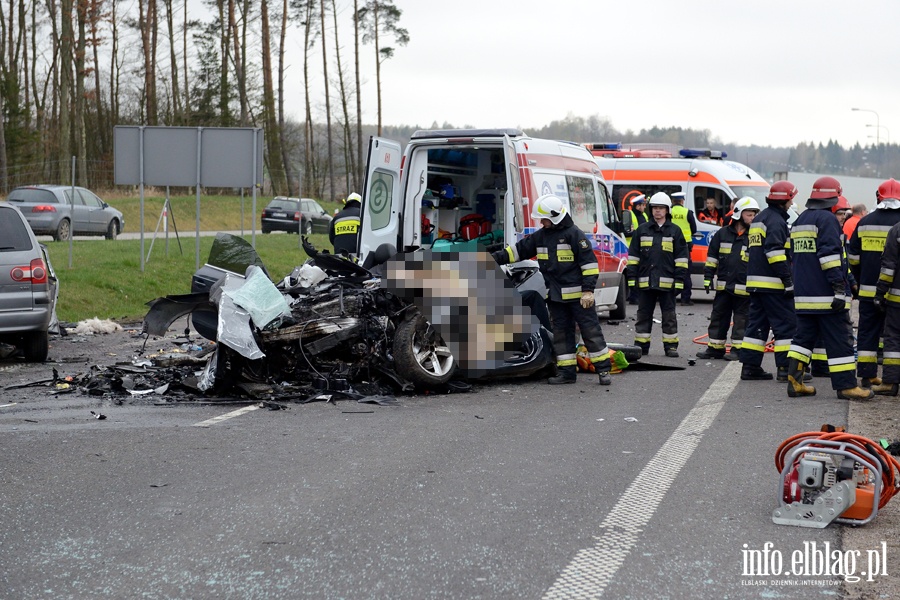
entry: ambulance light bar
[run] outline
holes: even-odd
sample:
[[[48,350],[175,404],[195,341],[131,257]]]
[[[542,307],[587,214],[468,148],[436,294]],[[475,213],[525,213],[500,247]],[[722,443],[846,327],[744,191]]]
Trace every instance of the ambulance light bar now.
[[[680,150],[679,154],[683,157],[688,158],[705,158],[720,159],[728,157],[726,151],[715,151],[708,149],[697,149],[685,148]]]
[[[591,144],[587,144],[588,149],[593,150],[619,150],[623,147],[621,143],[593,143]]]

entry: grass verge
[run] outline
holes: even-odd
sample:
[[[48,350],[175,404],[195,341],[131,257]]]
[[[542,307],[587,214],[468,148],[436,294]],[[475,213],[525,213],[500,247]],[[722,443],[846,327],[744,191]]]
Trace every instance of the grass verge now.
[[[140,240],[78,240],[73,244],[72,267],[69,267],[69,243],[47,242],[50,258],[60,283],[57,313],[60,320],[74,322],[93,317],[126,321],[141,321],[147,312],[147,302],[161,296],[189,293],[191,278],[195,270],[195,237],[181,236],[182,254],[174,237],[170,237],[168,255],[165,253],[164,239],[157,239],[143,272],[140,271]],[[284,234],[260,235],[256,235],[256,249],[270,273],[276,278],[284,276],[308,258],[299,246],[299,236]],[[205,263],[214,237],[200,237],[200,263]],[[326,234],[314,234],[308,238],[318,248],[331,248]],[[149,248],[149,240],[145,240],[145,253]],[[249,232],[244,238],[250,239]]]

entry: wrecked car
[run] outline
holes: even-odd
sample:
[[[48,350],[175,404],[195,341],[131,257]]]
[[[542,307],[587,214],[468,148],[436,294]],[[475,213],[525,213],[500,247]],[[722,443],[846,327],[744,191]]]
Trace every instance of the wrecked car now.
[[[453,380],[545,375],[555,370],[551,335],[525,307],[512,280],[508,279],[487,253],[467,253],[469,257],[415,253],[393,256],[392,249],[384,249],[366,268],[342,257],[319,252],[304,239],[304,248],[310,259],[274,284],[254,249],[243,238],[221,233],[216,237],[206,264],[192,276],[192,293],[153,300],[143,326],[146,334],[162,336],[174,320],[189,313],[196,332],[218,344],[201,378],[201,391],[224,386],[239,380],[289,382],[319,390],[344,391],[366,382],[399,391],[438,390]]]

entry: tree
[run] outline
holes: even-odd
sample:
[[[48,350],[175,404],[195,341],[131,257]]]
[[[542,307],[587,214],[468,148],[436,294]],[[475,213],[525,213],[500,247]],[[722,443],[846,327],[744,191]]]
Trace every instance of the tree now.
[[[279,137],[282,156],[281,156],[288,188],[288,195],[292,194],[296,188],[294,186],[291,167],[291,163],[287,148],[288,147],[285,127],[284,108],[284,87],[285,67],[284,63],[286,36],[288,24],[289,6],[288,0],[282,0],[282,16],[279,47],[278,86],[278,125],[277,134]],[[296,192],[299,196],[300,192],[298,188]]]
[[[286,188],[285,171],[276,167],[277,162],[282,160],[281,140],[276,122],[275,103],[272,75],[268,5],[268,0],[261,0],[262,69],[263,73],[263,119],[265,127],[268,133],[265,137],[268,149],[269,171],[275,194],[290,193]]]
[[[138,0],[139,12],[139,26],[141,37],[144,66],[143,74],[144,88],[145,123],[149,125],[158,125],[158,105],[156,85],[156,66],[158,23],[157,5],[156,0]]]
[[[328,75],[328,69],[327,46],[325,42],[325,19],[326,9],[325,0],[321,0],[320,7],[321,28],[322,38],[323,72],[325,94],[326,116],[327,152],[327,160],[330,188],[331,199],[334,199],[335,194],[334,175],[332,132],[331,122],[330,99]]]
[[[363,165],[362,154],[362,115],[360,69],[360,54],[359,50],[360,34],[360,24],[358,0],[354,0],[354,49],[355,71],[356,104],[357,120],[356,126],[357,140],[357,158],[358,170],[354,172],[354,179],[353,188],[360,191],[364,177],[362,174]]]
[[[393,37],[395,43],[403,47],[409,42],[409,35],[407,30],[398,26],[399,21],[402,11],[393,4],[393,0],[367,0],[365,6],[359,10],[358,14],[361,27],[364,32],[363,43],[374,42],[376,61],[377,121],[377,135],[382,136],[382,105],[381,82],[381,64],[392,57],[394,53],[394,48],[389,46],[381,46],[385,39]]]
[[[356,178],[356,159],[354,153],[347,99],[348,91],[344,82],[344,77],[341,59],[341,54],[338,33],[338,26],[336,0],[331,0],[334,28],[335,49],[341,102],[342,103],[343,121],[342,126],[343,130],[345,165],[348,165],[346,172],[350,176],[345,186],[349,188],[352,184],[353,189],[357,191]]]

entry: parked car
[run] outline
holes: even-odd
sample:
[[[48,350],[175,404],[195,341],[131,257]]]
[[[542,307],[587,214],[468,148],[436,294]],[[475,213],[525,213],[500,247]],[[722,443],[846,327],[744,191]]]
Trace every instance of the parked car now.
[[[311,223],[311,233],[329,233],[331,222],[333,217],[327,213],[327,212],[316,200],[308,198],[301,198],[301,211],[304,217]]]
[[[60,241],[68,240],[70,235],[101,235],[114,240],[124,228],[124,219],[122,213],[105,202],[92,192],[82,187],[75,187],[74,203],[72,199],[73,186],[53,185],[34,185],[14,188],[6,199],[19,208],[36,235],[52,235],[55,240]]]
[[[48,352],[48,329],[53,319],[57,288],[57,281],[43,246],[39,244],[24,215],[15,205],[0,202],[0,340],[15,345],[23,351],[26,361],[42,362],[46,360]]]
[[[261,232],[265,234],[275,231],[285,231],[289,233],[297,233],[302,230],[303,234],[308,234],[312,232],[312,223],[303,216],[299,198],[276,197],[265,207],[261,215]]]

